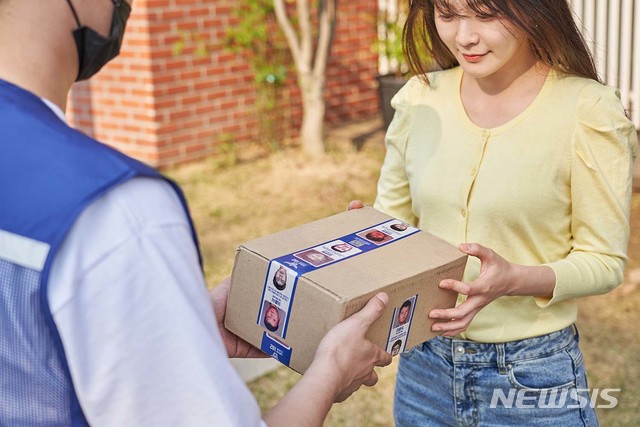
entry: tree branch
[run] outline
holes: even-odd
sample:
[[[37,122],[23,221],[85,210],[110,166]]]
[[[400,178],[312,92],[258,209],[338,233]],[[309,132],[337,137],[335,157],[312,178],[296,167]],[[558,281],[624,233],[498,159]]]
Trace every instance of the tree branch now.
[[[274,9],[277,21],[284,34],[290,49],[296,68],[301,69],[301,64],[303,60],[301,51],[301,47],[292,24],[287,14],[284,0],[274,0]]]
[[[310,0],[297,0],[297,8],[300,31],[301,43],[302,47],[301,54],[302,60],[305,66],[303,70],[306,74],[311,71],[313,62],[313,31],[311,26],[310,9]]]
[[[326,73],[330,48],[334,34],[336,21],[336,0],[321,0],[319,6],[319,30],[318,43],[316,51],[316,59],[314,65],[313,74],[316,76],[324,76]]]

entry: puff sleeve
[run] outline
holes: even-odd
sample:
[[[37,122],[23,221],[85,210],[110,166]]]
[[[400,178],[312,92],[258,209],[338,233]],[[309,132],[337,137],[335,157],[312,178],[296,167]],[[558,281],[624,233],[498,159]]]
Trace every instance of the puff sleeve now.
[[[629,226],[630,204],[632,189],[632,166],[637,153],[637,134],[634,126],[627,118],[619,98],[619,93],[613,88],[594,83],[584,88],[578,101],[577,119],[571,145],[571,229],[572,241],[570,253],[563,259],[548,264],[556,273],[556,285],[552,299],[537,298],[536,302],[542,307],[571,298],[606,293],[622,283],[627,257],[627,247],[630,231]]]
[[[412,98],[423,83],[419,81],[417,77],[413,77],[392,99],[391,104],[395,111],[393,119],[388,128],[385,137],[386,153],[377,187],[377,196],[374,204],[375,208],[415,226],[418,221],[413,211],[408,177],[406,170],[406,154],[408,139],[412,118]]]

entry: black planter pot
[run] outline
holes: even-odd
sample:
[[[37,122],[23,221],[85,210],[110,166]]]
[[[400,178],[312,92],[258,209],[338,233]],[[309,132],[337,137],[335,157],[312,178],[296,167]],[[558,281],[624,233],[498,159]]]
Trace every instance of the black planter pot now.
[[[394,110],[391,106],[391,100],[403,85],[409,80],[403,77],[399,77],[394,74],[388,74],[386,75],[381,75],[376,78],[379,84],[379,91],[380,103],[384,124],[384,128],[387,129],[394,115]]]

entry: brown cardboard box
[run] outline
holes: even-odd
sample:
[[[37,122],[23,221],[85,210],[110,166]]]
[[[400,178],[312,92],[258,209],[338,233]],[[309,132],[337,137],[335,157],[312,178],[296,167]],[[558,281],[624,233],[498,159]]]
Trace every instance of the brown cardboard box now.
[[[435,336],[431,329],[432,322],[427,313],[433,308],[447,308],[455,305],[456,293],[439,289],[437,284],[444,278],[461,279],[466,262],[466,256],[453,246],[427,233],[406,225],[373,208],[367,207],[336,215],[248,242],[239,247],[236,256],[225,322],[228,329],[302,374],[311,363],[318,344],[327,331],[342,320],[361,309],[371,297],[381,290],[391,297],[386,312],[371,327],[367,336],[390,353],[394,343],[404,351]],[[410,307],[401,310],[404,301],[410,301]]]

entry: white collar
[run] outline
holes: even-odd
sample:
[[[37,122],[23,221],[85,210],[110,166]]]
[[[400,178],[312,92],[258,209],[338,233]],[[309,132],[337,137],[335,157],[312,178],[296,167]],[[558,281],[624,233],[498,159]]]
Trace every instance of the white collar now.
[[[67,124],[67,120],[65,115],[63,111],[60,107],[49,100],[45,98],[40,98],[56,115],[61,120]]]

